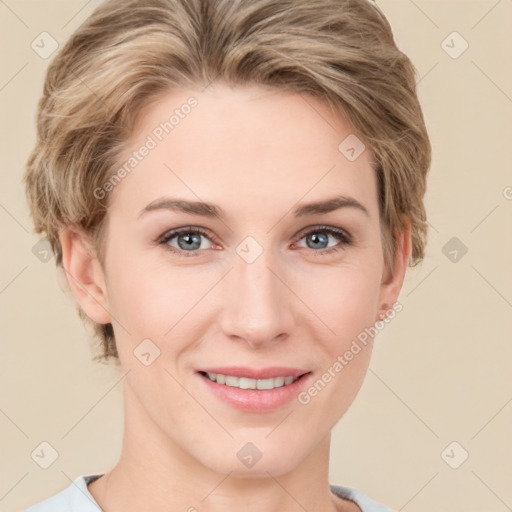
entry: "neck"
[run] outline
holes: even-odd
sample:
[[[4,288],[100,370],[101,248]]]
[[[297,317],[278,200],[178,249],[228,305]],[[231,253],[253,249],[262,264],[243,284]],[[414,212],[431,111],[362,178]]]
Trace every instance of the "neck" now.
[[[89,485],[89,490],[104,512],[119,510],[126,512],[145,510],[183,510],[187,511],[206,510],[213,512],[242,509],[246,512],[302,512],[306,510],[323,510],[331,512],[357,510],[352,502],[335,496],[330,492],[328,480],[328,468],[330,441],[330,434],[324,437],[309,455],[297,466],[288,472],[277,474],[272,471],[272,467],[265,467],[260,473],[247,475],[238,473],[238,468],[223,473],[213,470],[181,448],[175,440],[170,438],[149,418],[138,400],[125,384],[125,423],[121,457],[113,469]]]

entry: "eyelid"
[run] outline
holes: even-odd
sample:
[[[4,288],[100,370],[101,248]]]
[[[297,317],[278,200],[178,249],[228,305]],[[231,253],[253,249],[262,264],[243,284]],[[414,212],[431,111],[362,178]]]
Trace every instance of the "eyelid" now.
[[[336,234],[340,238],[346,243],[349,244],[353,243],[353,238],[351,234],[347,230],[333,226],[327,225],[320,225],[316,224],[302,229],[294,238],[296,241],[301,239],[306,235],[312,232],[327,232]]]
[[[172,228],[168,230],[162,234],[158,236],[155,242],[160,243],[164,243],[170,239],[182,233],[197,232],[203,235],[208,238],[213,242],[218,243],[216,238],[209,230],[196,226],[191,225],[187,226],[183,226],[178,228]]]

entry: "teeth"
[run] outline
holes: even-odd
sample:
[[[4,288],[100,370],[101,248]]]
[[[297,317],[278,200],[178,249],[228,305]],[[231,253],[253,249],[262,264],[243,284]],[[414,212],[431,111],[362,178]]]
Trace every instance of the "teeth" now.
[[[257,381],[256,379],[242,377],[240,378],[239,379],[239,387],[242,389],[256,389]]]
[[[291,384],[298,379],[291,376],[281,376],[273,378],[263,379],[255,379],[251,378],[230,376],[208,372],[207,375],[209,379],[220,384],[224,384],[231,387],[236,387],[242,389],[246,389],[269,390]]]
[[[225,379],[225,385],[230,386],[239,387],[239,379],[238,377],[230,376],[226,376]]]
[[[266,379],[259,379],[257,382],[257,389],[262,390],[266,390],[273,389],[274,385],[274,380],[273,378],[270,378]]]

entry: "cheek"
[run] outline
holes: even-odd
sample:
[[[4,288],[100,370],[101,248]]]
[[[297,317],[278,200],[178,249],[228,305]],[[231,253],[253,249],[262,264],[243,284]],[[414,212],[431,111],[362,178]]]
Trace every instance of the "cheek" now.
[[[378,305],[380,286],[380,274],[375,268],[362,266],[353,267],[334,268],[321,276],[317,273],[309,276],[307,281],[302,281],[302,295],[308,298],[307,302],[311,309],[328,328],[330,344],[331,346],[329,352],[340,349],[354,337],[368,326],[373,325]]]
[[[321,346],[322,360],[315,379],[301,397],[300,403],[313,409],[325,411],[325,420],[331,427],[349,407],[356,396],[362,384],[369,365],[373,345],[372,331],[378,302],[380,281],[375,272],[352,269],[337,270],[329,281],[329,291],[322,293],[317,290],[312,300],[313,308],[316,314],[329,329],[322,327],[323,336],[312,331],[317,346]],[[319,325],[317,320],[314,325]]]
[[[370,361],[373,344],[372,329],[378,307],[381,276],[379,266],[362,265],[356,269],[340,274],[335,311],[331,309],[331,321],[336,335],[330,338],[329,346],[325,349],[330,355],[324,375],[330,384],[333,395],[333,402],[337,404],[337,409],[342,411],[347,409],[361,387]]]
[[[167,339],[186,328],[187,332],[199,323],[192,321],[196,313],[203,307],[202,300],[218,279],[212,271],[202,272],[192,267],[172,267],[172,264],[161,260],[156,263],[142,256],[120,257],[116,260],[116,265],[111,267],[108,284],[109,294],[109,310],[119,323],[127,330],[118,329],[121,338],[126,336],[126,331],[131,333],[129,344],[134,345],[144,338],[154,339],[162,348]]]

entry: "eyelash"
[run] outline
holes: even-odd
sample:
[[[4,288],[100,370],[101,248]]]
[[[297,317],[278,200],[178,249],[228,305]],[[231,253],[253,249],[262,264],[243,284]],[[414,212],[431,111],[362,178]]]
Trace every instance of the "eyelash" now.
[[[160,236],[157,241],[159,245],[163,245],[165,249],[177,254],[186,257],[195,257],[200,255],[201,250],[187,251],[177,249],[169,245],[168,242],[180,234],[200,234],[204,236],[214,243],[218,243],[214,237],[211,237],[207,231],[198,227],[189,226],[169,231]],[[353,243],[351,236],[347,233],[339,229],[328,226],[318,226],[301,233],[295,241],[299,241],[309,235],[318,233],[332,235],[342,241],[335,246],[320,250],[312,250],[315,256],[322,256],[339,251],[345,247]],[[188,252],[191,254],[186,254]]]

